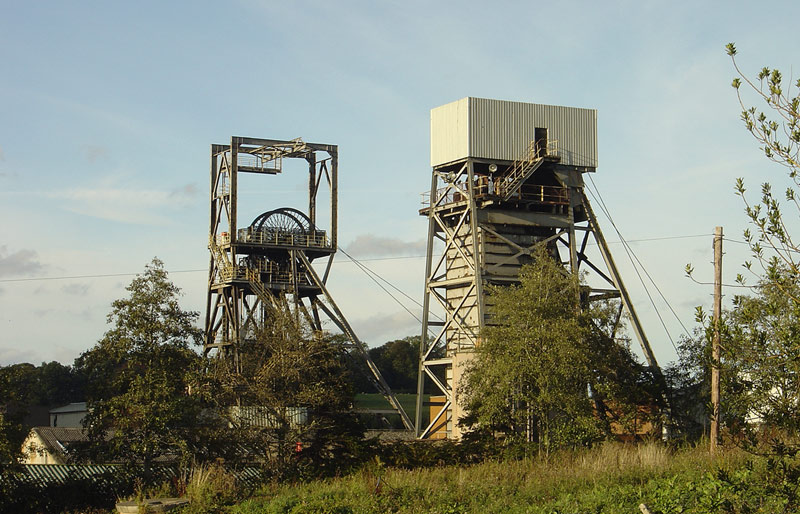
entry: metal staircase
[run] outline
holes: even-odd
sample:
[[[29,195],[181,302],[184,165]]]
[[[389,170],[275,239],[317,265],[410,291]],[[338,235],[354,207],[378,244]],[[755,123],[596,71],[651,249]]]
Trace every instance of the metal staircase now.
[[[501,176],[498,182],[498,193],[504,201],[510,199],[519,189],[546,160],[558,161],[557,141],[553,140],[547,140],[545,145],[541,145],[538,141],[533,140],[529,143],[526,154],[521,159],[514,161],[512,167],[505,175]]]
[[[209,237],[209,243],[208,247],[211,252],[220,276],[219,278],[225,280],[229,280],[233,277],[234,271],[232,263],[229,260],[227,255],[219,246],[216,241],[216,236],[213,235]]]

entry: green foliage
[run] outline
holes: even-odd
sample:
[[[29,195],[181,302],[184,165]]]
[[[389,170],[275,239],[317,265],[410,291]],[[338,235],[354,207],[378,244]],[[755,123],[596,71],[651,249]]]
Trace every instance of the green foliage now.
[[[85,453],[96,461],[123,461],[135,466],[143,465],[146,473],[157,458],[188,458],[187,433],[195,424],[200,408],[197,398],[188,395],[188,388],[201,359],[189,346],[200,342],[201,331],[193,325],[199,314],[182,310],[178,302],[180,290],[170,282],[160,260],[155,259],[128,286],[129,297],[114,301],[107,321],[113,326],[96,345],[76,359],[76,367],[88,377],[87,396],[89,411],[84,423],[92,443]]]
[[[84,400],[85,379],[79,372],[71,367],[53,361],[48,363],[43,363],[39,366],[27,363],[15,364],[0,368],[0,378],[13,394],[13,401],[26,408],[34,405],[49,406],[56,406]],[[12,398],[6,397],[6,402]]]
[[[537,440],[545,451],[565,446],[586,445],[602,438],[609,427],[604,423],[606,416],[596,416],[593,399],[614,406],[605,413],[616,417],[615,421],[624,423],[626,412],[635,411],[635,405],[652,403],[655,399],[641,386],[654,378],[644,376],[642,367],[636,364],[625,340],[621,342],[611,337],[616,311],[611,305],[600,302],[580,308],[581,286],[577,277],[570,275],[542,249],[534,258],[534,264],[522,267],[519,286],[491,288],[492,323],[486,330],[462,381],[466,408],[469,414],[464,420],[465,424],[503,432],[508,436]],[[590,386],[594,397],[587,393]]]
[[[85,379],[81,374],[72,368],[54,361],[36,366],[29,363],[21,363],[0,367],[0,412],[4,418],[0,429],[12,447],[21,445],[30,427],[26,423],[37,424],[26,418],[34,406],[60,406],[70,402],[84,400]]]
[[[737,410],[740,417],[753,419],[793,436],[800,434],[800,419],[797,415],[797,407],[800,403],[800,304],[791,299],[800,295],[800,284],[786,280],[765,279],[759,283],[753,296],[735,296],[733,309],[728,315],[725,345],[724,364],[729,376],[736,376],[738,384],[725,396],[731,410]]]
[[[394,392],[407,393],[416,393],[419,353],[420,336],[409,336],[404,338],[387,342],[380,346],[368,349],[369,355],[388,384]],[[354,360],[349,363],[353,380],[354,389],[358,393],[375,393],[375,388],[370,379],[370,371],[363,362]]]
[[[741,109],[741,118],[747,130],[759,144],[766,157],[784,168],[789,182],[781,200],[769,182],[762,183],[760,199],[754,203],[748,198],[743,178],[736,179],[735,191],[743,200],[751,228],[744,230],[744,237],[749,245],[754,261],[745,262],[744,266],[758,281],[751,296],[736,295],[732,310],[723,314],[721,356],[721,390],[723,419],[729,430],[749,432],[752,421],[795,434],[800,428],[795,412],[799,400],[800,344],[797,339],[800,332],[800,270],[797,259],[798,249],[790,233],[793,218],[800,213],[796,191],[800,183],[800,114],[800,95],[784,84],[782,72],[764,66],[753,81],[742,72],[737,63],[737,48],[730,42],[725,48],[738,76],[732,81]],[[681,372],[676,373],[686,391],[693,390],[704,400],[708,399],[710,358],[711,323],[699,309],[699,326],[693,336],[682,341]],[[751,106],[747,96],[754,98],[762,107]],[[736,280],[744,286],[746,277],[739,274]],[[691,277],[692,267],[687,264],[686,273]],[[800,88],[800,80],[794,86]]]
[[[340,479],[282,486],[270,485],[254,498],[232,508],[235,513],[276,512],[352,512],[367,513],[446,512],[481,513],[485,512],[536,513],[546,514],[580,512],[605,513],[639,512],[638,505],[645,502],[653,513],[706,513],[710,512],[753,513],[797,512],[797,504],[792,498],[798,482],[792,482],[792,471],[787,473],[763,460],[739,453],[713,458],[703,449],[691,448],[673,452],[663,446],[652,444],[636,445],[605,444],[588,451],[562,451],[545,458],[489,462],[473,466],[447,466],[424,470],[399,470],[385,467],[381,462],[373,462],[359,473]]]
[[[394,392],[412,393],[416,392],[419,355],[420,336],[410,336],[405,338],[388,342],[379,347],[370,349],[369,354],[384,378]]]
[[[238,348],[239,369],[232,369],[229,359],[217,359],[211,363],[203,389],[206,398],[231,425],[231,435],[251,454],[240,456],[251,460],[258,459],[278,476],[293,477],[300,475],[324,475],[342,472],[365,458],[361,453],[362,429],[357,418],[350,410],[354,398],[345,355],[341,347],[322,334],[314,332],[304,322],[285,311],[274,311],[268,324],[255,334],[255,338]],[[262,421],[247,420],[247,416],[237,415],[233,405],[240,406],[241,412],[257,412]]]
[[[224,507],[232,504],[238,499],[242,499],[243,484],[237,482],[236,477],[223,467],[217,464],[201,465],[192,468],[186,488],[186,497],[191,503],[181,511],[185,514],[194,514],[219,512]]]
[[[578,420],[592,418],[592,406],[586,391],[592,367],[587,346],[588,327],[581,318],[578,306],[579,284],[576,277],[566,276],[551,258],[540,252],[534,265],[524,267],[520,273],[520,286],[491,289],[493,324],[488,327],[462,382],[466,408],[470,415],[466,423],[501,430],[512,435],[528,433],[530,440],[533,427],[546,449],[559,446],[563,428]]]
[[[800,185],[800,104],[800,79],[794,85],[794,93],[791,85],[784,85],[782,72],[764,66],[753,81],[739,69],[736,59],[737,51],[732,42],[725,47],[738,76],[731,85],[736,91],[741,109],[741,119],[768,159],[784,167],[790,184],[782,194],[785,204],[781,204],[780,194],[774,193],[770,182],[762,182],[760,202],[752,203],[748,199],[743,179],[737,179],[736,192],[744,200],[746,213],[755,231],[745,230],[743,235],[750,246],[754,258],[759,264],[765,276],[780,286],[783,278],[795,283],[800,273],[798,265],[798,248],[790,233],[784,208],[788,208],[795,216],[800,213],[800,204],[797,197],[797,189]],[[744,95],[749,93],[764,106],[760,109],[745,102]],[[800,298],[787,288],[785,294],[790,295],[794,301],[800,303]],[[758,277],[759,272],[753,271],[751,261],[744,266]],[[740,276],[739,280],[743,283],[744,277]]]
[[[25,430],[21,423],[22,414],[18,406],[19,390],[10,386],[7,375],[0,374],[0,398],[4,399],[4,405],[0,404],[0,475],[16,465],[20,456],[20,448],[25,436]]]
[[[752,296],[738,295],[734,297],[732,309],[723,312],[721,326],[721,413],[724,427],[744,442],[758,437],[761,431],[774,430],[791,440],[800,434],[800,419],[797,415],[797,406],[800,402],[800,305],[793,300],[793,294],[800,293],[800,285],[783,279],[780,284],[766,277],[754,287]],[[681,378],[673,385],[673,391],[682,391],[686,397],[677,399],[673,406],[675,413],[691,413],[694,421],[705,425],[709,417],[712,322],[698,307],[698,326],[691,338],[683,338],[680,345],[680,362],[672,376]]]

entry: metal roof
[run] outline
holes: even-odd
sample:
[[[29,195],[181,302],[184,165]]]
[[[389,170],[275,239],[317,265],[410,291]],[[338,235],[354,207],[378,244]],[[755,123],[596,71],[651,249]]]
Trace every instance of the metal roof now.
[[[45,487],[50,484],[63,484],[77,480],[105,481],[109,480],[113,482],[114,476],[129,470],[120,465],[84,465],[68,464],[64,465],[52,464],[26,464],[20,466],[20,472],[4,478],[9,478],[24,481],[31,481]],[[263,470],[257,467],[247,467],[230,471],[238,480],[246,484],[254,486],[263,481],[265,476]],[[177,468],[173,466],[158,466],[153,470],[164,479],[168,479],[177,475]]]
[[[87,406],[87,402],[77,402],[73,403],[70,403],[66,405],[59,407],[48,410],[50,414],[66,413],[81,412],[88,412]]]
[[[85,479],[97,480],[100,476],[104,477],[120,469],[120,466],[110,465],[68,465],[46,464],[29,464],[22,466],[22,478],[30,480],[43,485],[54,484],[52,483],[63,484],[74,480]]]

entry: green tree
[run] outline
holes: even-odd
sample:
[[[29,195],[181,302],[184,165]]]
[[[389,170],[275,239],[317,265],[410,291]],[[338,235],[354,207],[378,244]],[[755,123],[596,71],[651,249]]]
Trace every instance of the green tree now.
[[[199,367],[200,357],[189,345],[201,342],[201,331],[194,325],[199,313],[183,310],[179,304],[180,289],[170,282],[161,261],[155,258],[127,287],[128,297],[114,301],[108,319],[112,327],[95,346],[77,358],[76,367],[88,377],[87,396],[89,412],[84,422],[92,443],[88,451],[91,457],[103,460],[117,460],[144,467],[145,476],[150,472],[153,462],[160,457],[174,458],[188,455],[187,441],[200,409],[198,399],[187,394],[193,375]]]
[[[577,276],[570,275],[543,250],[535,254],[534,263],[521,268],[520,285],[490,289],[492,324],[483,332],[481,342],[462,382],[468,425],[505,432],[509,436],[537,440],[545,451],[564,445],[586,444],[601,437],[609,428],[605,418],[597,415],[594,400],[604,400],[621,422],[625,407],[645,400],[631,393],[634,389],[645,396],[643,367],[636,364],[626,342],[615,341],[609,334],[614,317],[608,305],[600,303],[581,309],[578,298],[582,287]]]
[[[380,371],[382,375],[394,392],[411,393],[416,392],[419,355],[420,336],[411,336],[401,339],[390,341],[379,347],[368,350],[370,356]]]
[[[208,399],[229,422],[231,437],[249,452],[243,456],[251,462],[258,458],[278,474],[289,474],[300,471],[322,475],[340,471],[358,460],[363,430],[352,412],[353,389],[346,356],[341,346],[325,334],[311,330],[307,324],[287,311],[272,311],[269,322],[255,332],[254,338],[238,348],[238,369],[234,369],[229,359],[221,358],[210,363],[209,381],[204,388]]]
[[[725,47],[738,75],[733,81],[741,109],[741,118],[746,128],[759,144],[766,157],[784,168],[790,182],[782,194],[773,192],[772,184],[766,180],[761,186],[761,197],[756,203],[748,199],[743,178],[736,179],[736,191],[745,203],[746,213],[755,231],[745,230],[744,236],[761,271],[753,271],[751,262],[745,263],[746,268],[760,277],[763,271],[765,278],[773,282],[796,302],[800,303],[800,298],[791,286],[800,276],[800,270],[798,258],[800,248],[790,233],[791,220],[800,213],[800,203],[797,196],[797,190],[800,185],[800,80],[795,83],[793,92],[791,84],[785,85],[782,74],[778,69],[762,68],[753,81],[740,70],[736,60],[737,50],[732,42]],[[766,107],[758,108],[744,99],[748,92]],[[783,211],[788,207],[793,214]]]
[[[782,278],[778,280],[762,280],[756,287],[756,294],[752,296],[736,296],[727,321],[725,364],[729,374],[735,374],[741,385],[727,395],[728,408],[744,419],[755,419],[772,426],[778,426],[795,434],[800,433],[800,418],[797,414],[797,409],[800,404],[800,305],[791,298],[800,297],[800,285],[795,281]]]
[[[797,195],[800,166],[800,97],[790,84],[786,86],[781,71],[764,66],[752,80],[738,67],[736,46],[730,42],[725,48],[737,75],[732,82],[739,102],[742,123],[759,145],[766,158],[783,168],[789,183],[782,194],[775,193],[769,180],[761,183],[761,196],[755,203],[749,198],[742,177],[736,180],[735,192],[742,198],[750,227],[743,232],[754,259],[744,263],[744,267],[758,280],[750,295],[737,295],[730,310],[724,312],[722,322],[721,391],[723,420],[729,429],[746,428],[748,421],[758,420],[793,432],[800,428],[800,422],[794,414],[800,398],[800,320],[800,269],[798,265],[798,247],[789,230],[800,211]],[[685,389],[695,389],[702,399],[708,399],[711,322],[698,307],[698,327],[693,336],[683,341],[681,359]],[[739,274],[736,280],[744,286],[746,278]],[[686,265],[687,275],[692,276],[692,266]],[[759,107],[752,105],[748,98],[754,98]],[[800,88],[800,79],[793,87]]]
[[[38,386],[36,391],[38,405],[61,405],[85,400],[85,377],[71,366],[64,365],[56,361],[52,361],[48,363],[42,363],[38,368]]]
[[[0,398],[4,399],[0,407],[0,478],[8,471],[13,469],[18,462],[22,442],[24,438],[24,431],[19,414],[14,412],[15,406],[18,402],[19,392],[12,387],[7,373],[0,373]],[[4,485],[0,483],[0,493]]]

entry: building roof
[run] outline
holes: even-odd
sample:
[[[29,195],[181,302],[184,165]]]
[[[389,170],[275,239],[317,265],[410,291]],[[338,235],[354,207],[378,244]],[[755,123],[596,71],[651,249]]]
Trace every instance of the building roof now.
[[[71,481],[83,479],[95,480],[100,477],[107,478],[108,475],[118,470],[120,466],[108,465],[76,465],[66,464],[62,465],[54,464],[30,464],[22,466],[23,476],[27,479],[38,483],[43,486],[54,484],[63,484]]]
[[[76,402],[74,403],[70,403],[66,405],[55,408],[49,410],[50,414],[70,413],[79,412],[84,412],[88,411],[86,402]]]
[[[84,465],[66,464],[62,465],[54,464],[26,464],[21,466],[19,478],[37,483],[43,486],[54,484],[62,484],[77,480],[89,480],[114,484],[116,476],[125,472],[123,467],[116,465]],[[253,467],[239,468],[232,471],[239,481],[253,487],[263,482],[264,474],[261,468]],[[152,471],[165,479],[174,477],[177,469],[173,466],[158,466]]]
[[[33,427],[30,432],[37,434],[49,452],[55,455],[58,455],[65,459],[69,458],[69,446],[77,442],[84,442],[88,441],[88,437],[82,428],[52,427]]]

